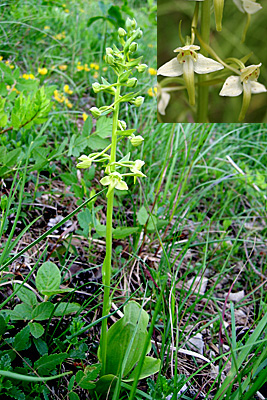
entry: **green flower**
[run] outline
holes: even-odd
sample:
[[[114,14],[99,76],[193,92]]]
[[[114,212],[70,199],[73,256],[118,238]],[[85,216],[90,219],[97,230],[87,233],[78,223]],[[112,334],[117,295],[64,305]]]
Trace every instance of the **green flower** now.
[[[104,186],[109,186],[107,194],[107,198],[108,197],[114,188],[120,190],[128,190],[128,187],[125,181],[123,181],[123,177],[120,173],[116,172],[112,172],[107,176],[103,177],[100,181],[100,183]]]
[[[146,177],[146,175],[141,172],[141,170],[142,166],[146,163],[144,161],[137,159],[130,168],[130,171],[134,173],[134,184],[136,181],[136,177]]]
[[[81,162],[77,164],[77,168],[89,168],[91,166],[93,159],[88,156],[84,155],[81,156],[77,159],[81,161]]]

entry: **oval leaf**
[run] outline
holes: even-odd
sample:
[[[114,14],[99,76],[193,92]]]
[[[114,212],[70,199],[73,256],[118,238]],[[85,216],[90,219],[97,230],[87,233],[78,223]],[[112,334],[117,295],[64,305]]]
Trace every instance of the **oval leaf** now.
[[[43,294],[44,294],[43,291],[53,291],[58,289],[61,281],[61,275],[59,270],[57,266],[53,263],[48,261],[48,262],[43,263],[43,264],[39,269],[37,273],[36,280],[36,286],[39,292]]]

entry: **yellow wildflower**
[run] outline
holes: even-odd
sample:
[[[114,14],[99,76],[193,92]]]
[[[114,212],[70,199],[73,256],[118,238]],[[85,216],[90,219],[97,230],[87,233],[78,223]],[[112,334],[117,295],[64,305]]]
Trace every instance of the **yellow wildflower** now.
[[[9,90],[10,89],[10,85],[6,85],[6,89]]]
[[[27,80],[30,79],[34,80],[35,79],[34,75],[30,73],[31,74],[23,74],[22,77],[23,78]]]
[[[157,75],[157,70],[156,70],[153,68],[148,68],[148,71],[150,75]]]
[[[46,75],[48,72],[47,68],[43,67],[45,68],[38,68],[38,73],[42,75]]]
[[[5,64],[11,69],[14,69],[14,65],[10,64],[10,62],[8,59],[6,62],[5,60]]]
[[[72,108],[73,106],[73,105],[66,97],[65,101],[65,105],[66,104],[68,108]]]
[[[67,65],[59,65],[59,69],[62,71],[68,70],[66,69],[68,68]]]
[[[97,73],[96,71],[93,76],[94,79],[97,79],[99,75],[98,71]]]
[[[157,88],[155,87],[153,88],[149,88],[147,92],[150,97],[155,97],[157,93]]]
[[[55,39],[60,40],[61,40],[65,38],[66,36],[65,37],[65,32],[63,32],[58,34],[52,37]]]
[[[0,61],[4,60],[3,59],[3,56],[0,56]]]
[[[50,30],[50,27],[49,26],[45,26],[44,29],[45,30]]]
[[[84,70],[84,66],[81,65],[77,65],[77,70],[80,71]]]
[[[63,103],[66,99],[65,96],[64,96],[57,90],[54,91],[54,96],[55,100],[59,102],[59,103]]]
[[[90,71],[90,68],[88,68],[88,64],[85,64],[84,67],[85,72],[86,71]]]
[[[88,116],[86,113],[83,113],[82,118],[83,116],[83,121],[85,122],[87,120]]]
[[[63,10],[67,13],[69,13],[69,9],[67,9]]]
[[[65,84],[67,85],[64,85],[64,92],[70,94],[74,93],[73,92],[73,91],[69,89],[69,85]]]
[[[104,66],[103,71],[106,72],[108,68],[106,66],[105,68]]]
[[[90,63],[90,68],[94,68],[95,70],[99,70],[99,65],[96,63]]]

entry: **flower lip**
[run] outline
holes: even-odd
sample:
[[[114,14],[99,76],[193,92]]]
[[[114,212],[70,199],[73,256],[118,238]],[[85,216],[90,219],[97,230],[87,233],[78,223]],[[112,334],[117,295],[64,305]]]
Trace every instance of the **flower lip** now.
[[[179,52],[189,50],[193,51],[198,50],[200,50],[200,46],[196,45],[187,45],[183,47],[179,47],[172,51],[177,52]]]

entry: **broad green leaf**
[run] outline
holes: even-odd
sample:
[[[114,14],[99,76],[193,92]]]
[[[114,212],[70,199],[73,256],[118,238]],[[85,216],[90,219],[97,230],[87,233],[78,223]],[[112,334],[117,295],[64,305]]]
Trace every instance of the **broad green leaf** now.
[[[36,276],[36,286],[39,292],[43,293],[43,291],[48,290],[56,290],[59,288],[61,280],[61,275],[59,270],[57,266],[53,263],[49,261],[43,263],[41,267],[39,269]]]
[[[70,391],[68,395],[69,399],[70,400],[80,400],[80,398],[77,393],[71,391],[71,393]]]
[[[143,205],[138,212],[137,214],[137,218],[140,225],[144,226],[147,221],[149,217],[149,215],[145,207]]]
[[[82,307],[77,303],[69,303],[61,302],[55,310],[54,315],[58,317],[59,317],[73,313],[76,313]],[[71,290],[73,290],[72,288]]]
[[[16,296],[24,303],[32,307],[37,305],[37,298],[34,292],[20,284],[15,284],[14,287],[15,292],[18,288],[19,286],[19,290],[16,292]]]
[[[109,141],[108,139],[104,139],[94,134],[88,139],[87,143],[88,147],[92,149],[93,150],[97,150],[101,149],[101,150],[108,146],[110,142]]]
[[[99,394],[104,394],[109,393],[113,388],[114,390],[115,383],[116,385],[117,376],[116,376],[112,374],[108,374],[101,377],[100,378],[100,379],[95,382],[95,388],[94,390]]]
[[[65,184],[67,185],[71,185],[73,183],[77,183],[77,178],[73,172],[73,174],[71,173],[64,173],[60,174],[60,177]]]
[[[113,237],[116,239],[123,239],[134,233],[138,231],[140,229],[137,227],[117,227],[113,232]]]
[[[42,336],[44,332],[44,329],[42,325],[38,323],[34,322],[29,322],[30,332],[35,339],[36,337],[36,339]]]
[[[68,353],[58,353],[60,354],[45,355],[35,362],[34,365],[35,370],[37,370],[39,374],[44,375],[42,374],[47,374],[52,370],[59,364],[60,364],[68,357]]]
[[[104,138],[108,137],[112,135],[112,119],[107,117],[105,117],[103,116],[98,119],[96,123],[96,130],[95,134],[100,137],[103,138]]]
[[[79,224],[83,231],[83,234],[86,236],[88,236],[89,232],[89,226],[92,222],[92,216],[88,208],[86,208],[86,209],[80,212],[77,217],[78,219]]]
[[[91,133],[93,125],[92,121],[92,117],[90,116],[89,115],[84,123],[83,127],[82,136],[88,137]]]
[[[139,379],[143,379],[152,375],[158,372],[160,368],[161,361],[160,359],[156,359],[152,357],[146,356],[144,360],[144,363],[142,367],[141,373],[139,377]],[[135,368],[132,373],[131,373],[127,379],[123,379],[123,381],[128,382],[134,381],[136,375],[137,369]]]
[[[47,319],[49,319],[54,310],[54,306],[52,303],[48,302],[45,302],[40,304],[32,310],[31,317],[31,319],[39,321]]]
[[[27,349],[29,345],[30,333],[30,329],[28,325],[25,327],[19,332],[15,335],[13,346],[15,349],[15,350],[19,351]]]
[[[6,165],[9,167],[13,167],[11,166],[15,165],[19,158],[19,156],[21,152],[21,148],[17,148],[7,153],[6,158]]]
[[[149,318],[145,310],[141,309],[140,304],[130,300],[124,308],[124,316],[114,324],[112,325],[107,334],[107,349],[106,372],[108,374],[113,374],[117,376],[119,375],[122,368],[124,367],[123,372],[123,377],[127,375],[133,368],[140,358],[145,342],[147,334],[147,330],[146,330]],[[101,352],[99,349],[98,355],[100,358]]]
[[[30,320],[31,318],[32,311],[32,307],[27,304],[19,304],[15,306],[13,310],[10,310],[9,314],[10,314],[12,320]]]
[[[33,341],[37,350],[41,356],[46,355],[44,354],[48,354],[48,347],[45,341],[40,338],[35,339],[34,337]]]

